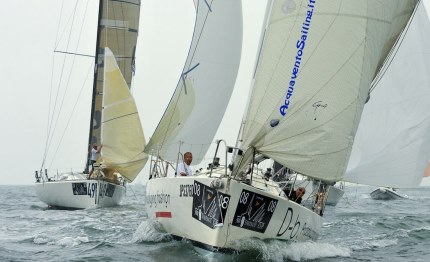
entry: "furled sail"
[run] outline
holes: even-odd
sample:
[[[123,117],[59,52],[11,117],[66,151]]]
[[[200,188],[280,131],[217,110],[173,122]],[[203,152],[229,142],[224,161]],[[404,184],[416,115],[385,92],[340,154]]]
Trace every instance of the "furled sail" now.
[[[430,94],[430,33],[430,21],[424,3],[430,4],[430,1],[422,1],[419,5],[410,22],[401,36],[393,52],[394,54],[382,77],[375,85],[368,102],[364,108],[344,180],[362,184],[400,188],[414,187],[420,184],[430,156],[430,112],[429,108]]]
[[[104,71],[103,108],[102,133],[102,141],[103,147],[101,153],[101,163],[103,167],[111,170],[115,170],[130,181],[134,180],[146,163],[148,156],[144,153],[145,139],[136,105],[127,85],[117,64],[114,56],[108,47],[105,48]]]
[[[341,180],[345,172],[355,134],[371,83],[412,13],[416,4],[415,0],[384,0],[380,1],[366,0],[312,0],[306,1],[282,0],[274,0],[272,4],[250,101],[244,128],[242,148],[254,148],[260,153],[300,173],[320,179],[334,181]]]
[[[202,160],[210,145],[221,121],[232,93],[236,78],[240,61],[242,38],[242,23],[241,2],[237,0],[225,0],[199,1],[195,0],[196,14],[195,28],[188,57],[175,91],[173,96],[165,112],[147,146],[144,152],[159,156],[166,161],[177,161],[179,149],[182,153],[190,150],[193,154],[193,164],[197,164]]]
[[[100,130],[102,114],[102,94],[104,78],[103,65],[104,51],[104,47],[109,46],[115,56],[119,68],[129,88],[130,87],[134,71],[134,66],[135,50],[138,36],[140,9],[140,0],[100,0],[99,7],[99,12],[96,51],[96,67],[94,79],[93,97],[93,103],[91,115],[91,128],[89,142],[90,148],[92,143],[100,143]]]

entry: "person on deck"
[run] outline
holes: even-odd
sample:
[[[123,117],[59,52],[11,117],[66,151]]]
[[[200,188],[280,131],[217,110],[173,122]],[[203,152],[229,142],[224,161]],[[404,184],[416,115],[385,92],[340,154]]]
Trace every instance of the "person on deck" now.
[[[299,204],[301,203],[303,195],[305,194],[305,189],[304,187],[300,187],[293,191],[289,192],[289,194],[287,194],[287,196],[290,200],[294,201]]]
[[[96,143],[94,143],[90,152],[90,164],[92,168],[90,174],[91,175],[94,169],[94,164],[97,160],[97,154],[100,153],[102,146],[101,144],[98,148]]]
[[[186,152],[184,155],[184,160],[183,162],[178,164],[177,171],[177,175],[182,176],[192,176],[192,170],[190,166],[193,157],[191,152]]]

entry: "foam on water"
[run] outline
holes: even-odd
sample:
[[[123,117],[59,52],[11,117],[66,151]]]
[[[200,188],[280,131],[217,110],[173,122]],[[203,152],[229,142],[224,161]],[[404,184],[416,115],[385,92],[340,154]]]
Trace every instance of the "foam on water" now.
[[[72,237],[65,237],[57,240],[49,239],[48,237],[42,236],[38,236],[33,239],[33,243],[36,244],[43,244],[60,246],[69,247],[77,246],[81,244],[82,243],[88,243],[89,241],[88,237],[84,236]]]
[[[326,243],[314,242],[311,241],[307,242],[295,242],[289,243],[282,241],[275,240],[267,241],[262,241],[258,239],[245,239],[247,240],[242,240],[235,243],[237,249],[241,251],[252,250],[257,250],[261,255],[263,260],[274,261],[282,261],[286,259],[296,261],[305,260],[328,257],[349,257],[352,251],[348,248]]]
[[[170,235],[162,231],[162,227],[161,226],[158,222],[154,221],[148,219],[148,220],[143,221],[136,230],[133,235],[132,241],[133,243],[146,242],[159,242],[168,241],[172,239]]]

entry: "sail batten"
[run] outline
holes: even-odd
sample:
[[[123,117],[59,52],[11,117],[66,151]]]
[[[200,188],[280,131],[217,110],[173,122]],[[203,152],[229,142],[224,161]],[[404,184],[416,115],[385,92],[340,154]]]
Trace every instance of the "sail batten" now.
[[[167,161],[175,162],[178,158],[178,152],[192,151],[193,155],[193,164],[198,164],[203,158],[212,142],[214,136],[221,121],[229,101],[235,83],[241,56],[242,32],[242,22],[240,1],[216,0],[218,1],[195,1],[196,15],[195,28],[188,56],[173,96],[165,112],[147,146],[145,152],[155,155]]]
[[[354,138],[366,97],[372,81],[398,36],[407,23],[417,1],[323,1],[310,1],[300,4],[294,1],[282,1],[274,0],[269,18],[255,78],[244,127],[242,149],[253,147],[260,153],[300,173],[319,179],[333,181],[341,180],[345,172]]]

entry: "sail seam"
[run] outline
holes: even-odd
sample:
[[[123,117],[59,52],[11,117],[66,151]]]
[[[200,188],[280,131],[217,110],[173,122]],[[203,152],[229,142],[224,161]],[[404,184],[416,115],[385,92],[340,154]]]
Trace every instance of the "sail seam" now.
[[[138,114],[138,112],[134,112],[129,114],[119,116],[114,118],[108,119],[110,120],[103,121],[103,123],[105,123],[118,119],[125,117],[127,117],[133,115]]]

